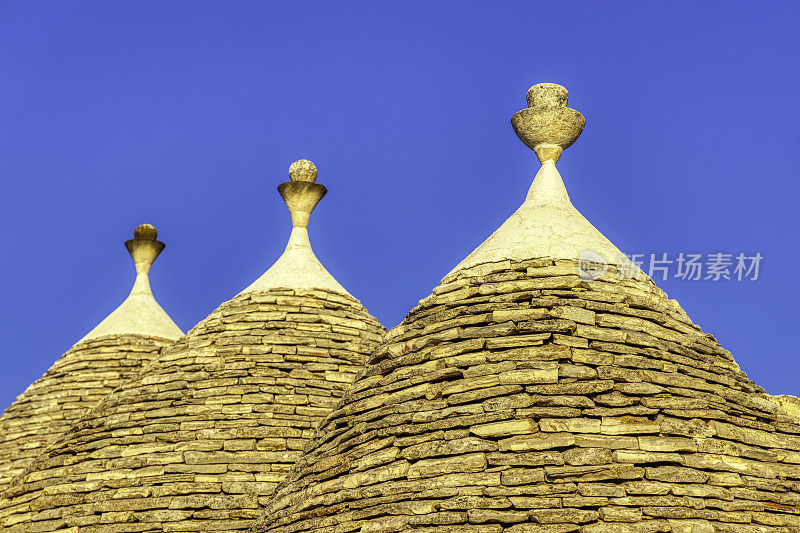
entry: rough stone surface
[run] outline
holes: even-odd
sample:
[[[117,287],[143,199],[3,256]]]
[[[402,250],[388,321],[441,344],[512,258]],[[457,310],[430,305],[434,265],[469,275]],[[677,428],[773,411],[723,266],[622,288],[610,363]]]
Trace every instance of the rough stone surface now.
[[[224,304],[133,379],[107,397],[53,444],[10,486],[0,507],[0,522],[8,532],[31,532],[63,530],[87,532],[195,531],[234,531],[246,529],[258,515],[258,507],[295,462],[318,421],[329,414],[383,336],[383,327],[352,297],[320,290],[275,290],[269,292],[243,294]]]
[[[253,531],[274,533],[431,530],[537,532],[800,532],[800,420],[781,408],[740,370],[729,353],[702,331],[650,281],[615,281],[613,268],[601,279],[586,282],[577,277],[577,264],[546,259],[499,263],[459,272],[418,305],[373,354],[369,365],[324,423],[291,474],[265,508]],[[574,278],[569,289],[564,289],[564,277]]]
[[[523,205],[436,287],[374,353],[367,368],[326,421],[251,531],[266,533],[319,533],[421,531],[544,533],[745,532],[800,532],[800,420],[794,400],[771,397],[747,378],[728,353],[698,327],[642,273],[620,258],[619,251],[572,206],[554,162],[576,140],[584,125],[583,115],[567,107],[567,90],[555,84],[539,84],[528,91],[528,108],[514,115],[511,122],[519,138],[535,151],[542,164]],[[586,251],[605,267],[588,276],[579,267]]]
[[[45,375],[29,386],[0,417],[0,492],[6,487],[13,477],[26,469],[40,452],[111,391],[134,376],[144,364],[154,359],[163,347],[170,344],[172,340],[130,335],[109,335],[78,343],[55,362]]]

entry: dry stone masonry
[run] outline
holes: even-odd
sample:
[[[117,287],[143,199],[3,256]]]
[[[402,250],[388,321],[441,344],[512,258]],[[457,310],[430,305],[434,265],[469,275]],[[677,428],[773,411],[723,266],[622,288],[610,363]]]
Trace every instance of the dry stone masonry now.
[[[79,343],[58,359],[45,375],[34,383],[8,408],[0,419],[0,490],[4,490],[13,477],[29,466],[44,447],[66,431],[76,421],[111,391],[134,376],[144,364],[155,358],[161,349],[173,341],[133,335],[107,335]]]
[[[582,132],[585,117],[567,106],[567,90],[555,84],[540,84],[528,91],[528,107],[512,117],[513,130],[543,163],[522,205],[389,333],[324,268],[312,251],[307,229],[310,215],[327,190],[316,182],[317,170],[309,160],[295,161],[279,191],[290,211],[293,228],[284,253],[260,278],[178,340],[162,350],[165,322],[139,320],[154,309],[145,275],[154,256],[155,230],[136,236],[151,242],[130,247],[140,275],[129,300],[56,364],[0,420],[5,479],[17,473],[0,500],[0,525],[8,532],[132,533],[136,532],[389,533],[800,533],[800,399],[788,396],[772,397],[746,377],[729,353],[699,327],[573,206],[555,163]],[[121,370],[154,360],[109,395],[99,398],[125,378]],[[587,253],[604,267],[588,271],[578,260]]]
[[[575,260],[584,249],[608,258],[616,250],[571,204],[554,164],[562,150],[574,142],[583,126],[583,116],[566,108],[566,90],[547,83],[530,89],[529,108],[517,114],[512,122],[520,138],[535,150],[542,164],[524,205],[406,316],[371,357],[369,365],[324,423],[285,482],[279,487],[252,531],[264,533],[390,533],[410,530],[420,533],[648,533],[652,532],[743,533],[800,532],[800,420],[794,400],[771,397],[751,381],[712,336],[704,333],[650,279],[618,279],[617,272],[631,265],[612,263],[602,276],[586,277]]]
[[[133,239],[125,242],[137,266],[137,277],[131,294],[120,307],[54,363],[44,376],[31,385],[0,417],[0,491],[6,488],[11,479],[29,466],[40,452],[111,391],[134,376],[144,364],[154,359],[161,349],[183,334],[156,302],[149,287],[148,273],[152,263],[165,245],[156,240],[157,233],[154,227],[146,224],[136,228]],[[131,320],[131,300],[144,305],[136,305],[135,320]]]
[[[386,332],[379,323],[321,267],[311,251],[306,229],[310,212],[325,192],[322,186],[307,180],[313,166],[309,162],[291,167],[292,180],[279,187],[292,213],[294,228],[285,254],[256,283],[223,305],[165,351],[159,359],[103,401],[52,446],[7,491],[0,515],[5,531],[34,532],[64,530],[88,532],[199,531],[246,531],[258,514],[258,510],[297,459],[318,422],[331,412]],[[299,270],[294,280],[289,274],[291,267]]]
[[[395,531],[546,532],[743,532],[800,531],[800,419],[788,416],[740,371],[728,352],[693,324],[680,309],[650,282],[583,281],[577,276],[577,265],[544,260],[491,264],[458,275],[415,308],[373,356],[366,371],[322,427],[318,438],[264,513],[259,532]]]

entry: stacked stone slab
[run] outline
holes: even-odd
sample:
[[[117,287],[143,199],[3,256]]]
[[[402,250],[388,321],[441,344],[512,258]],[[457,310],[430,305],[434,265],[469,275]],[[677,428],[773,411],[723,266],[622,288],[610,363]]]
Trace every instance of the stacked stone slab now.
[[[4,413],[0,420],[0,490],[4,489],[14,476],[23,471],[47,445],[64,432],[102,398],[124,382],[129,380],[141,369],[142,365],[155,358],[161,348],[170,344],[171,340],[131,335],[107,335],[101,337],[80,342],[58,359],[44,376],[29,386]]]
[[[8,531],[50,531],[66,529],[83,532],[202,531],[237,531],[246,529],[258,515],[258,509],[296,461],[319,420],[330,413],[384,335],[384,328],[324,270],[312,253],[305,228],[309,214],[326,190],[308,178],[317,173],[309,161],[292,165],[292,180],[278,187],[291,210],[295,227],[285,253],[263,276],[235,298],[223,304],[134,379],[109,396],[58,441],[10,488],[0,519]]]
[[[130,251],[149,250],[151,256],[137,262],[137,280],[130,295],[122,305],[54,363],[44,376],[28,387],[0,417],[0,491],[4,490],[13,477],[25,470],[45,447],[64,432],[107,394],[136,374],[142,366],[156,357],[160,350],[182,335],[180,330],[155,301],[147,281],[150,264],[165,246],[156,240],[157,233],[151,225],[141,225],[134,231],[134,239],[126,243]],[[147,299],[147,305],[134,305],[136,313],[131,313],[131,301],[141,303]]]
[[[549,84],[531,88],[528,107],[512,120],[519,137],[535,150],[543,164],[522,207],[460,265],[392,331],[370,359],[369,366],[322,425],[306,452],[267,506],[251,531],[275,533],[361,532],[588,533],[712,532],[749,533],[800,531],[800,420],[794,399],[770,397],[741,371],[729,353],[696,326],[679,306],[622,258],[605,263],[617,250],[572,207],[554,164],[563,149],[573,143],[583,126],[583,117],[566,107],[566,90]],[[595,257],[594,266],[576,259]]]

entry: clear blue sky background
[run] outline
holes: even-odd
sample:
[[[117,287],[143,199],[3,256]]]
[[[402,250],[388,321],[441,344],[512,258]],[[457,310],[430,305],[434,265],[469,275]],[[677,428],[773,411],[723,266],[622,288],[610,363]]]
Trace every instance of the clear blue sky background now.
[[[392,326],[520,204],[538,167],[534,154],[516,139],[508,118],[525,105],[525,91],[534,83],[553,80],[570,89],[570,105],[586,115],[585,133],[558,163],[574,205],[624,252],[760,252],[765,259],[757,282],[658,282],[703,328],[734,353],[741,367],[769,392],[800,394],[798,247],[800,151],[799,3],[795,2],[304,2],[34,2],[0,2],[0,151],[3,303],[0,307],[0,407],[4,407],[125,298],[133,279],[133,266],[122,244],[139,222],[154,223],[168,246],[152,270],[152,283],[158,300],[185,331],[260,275],[280,255],[289,232],[289,215],[275,190],[296,158],[312,158],[329,193],[311,219],[312,243],[326,267],[387,326]]]

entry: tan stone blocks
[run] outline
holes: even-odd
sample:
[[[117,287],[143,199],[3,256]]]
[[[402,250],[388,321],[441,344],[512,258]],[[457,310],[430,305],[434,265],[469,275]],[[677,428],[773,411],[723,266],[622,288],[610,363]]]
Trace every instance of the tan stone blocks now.
[[[646,463],[668,463],[683,464],[684,460],[682,455],[677,453],[659,452],[655,452],[640,450],[616,450],[613,454],[614,461],[621,463],[643,464]]]
[[[548,316],[548,312],[546,309],[536,308],[528,308],[526,309],[496,310],[492,312],[491,317],[493,322],[504,322],[509,321],[516,322],[543,319]]]
[[[565,462],[570,465],[601,465],[611,463],[613,459],[613,453],[610,449],[600,448],[574,448],[564,452],[563,457]],[[581,494],[585,496],[605,496],[605,494]]]
[[[30,386],[6,411],[0,420],[0,488],[4,488],[14,475],[21,473],[47,445],[66,430],[107,394],[136,374],[143,365],[154,359],[169,341],[134,335],[109,335],[80,342],[55,362],[45,375]],[[128,415],[122,415],[119,420],[127,419]]]
[[[563,465],[565,460],[564,456],[560,453],[555,451],[543,451],[541,452],[532,452],[510,453],[496,452],[487,454],[487,460],[490,465],[517,466],[532,467],[548,465]]]
[[[358,379],[274,500],[263,499],[269,520],[262,520],[258,531],[303,533],[413,529],[431,533],[475,531],[521,532],[638,533],[711,526],[722,532],[727,525],[779,528],[794,495],[800,461],[793,462],[794,436],[776,428],[770,407],[750,396],[759,394],[723,353],[650,283],[618,283],[610,278],[582,284],[572,283],[574,271],[555,275],[554,264],[544,259],[505,268],[491,265],[451,282],[415,308],[374,356],[375,365]],[[318,366],[307,372],[342,372],[340,368]],[[276,411],[274,416],[295,416],[292,412]],[[527,269],[535,269],[536,280],[529,279]]]
[[[537,345],[525,340],[530,335],[520,335],[497,339],[486,339],[486,346],[488,349],[497,350],[487,354],[487,359],[491,361],[515,361],[519,362],[530,361],[550,361],[567,360],[571,358],[571,352],[568,347],[549,344],[545,345]]]
[[[313,434],[313,422],[328,414],[379,338],[379,325],[350,300],[345,307],[310,305],[289,310],[259,309],[257,304],[242,305],[249,297],[223,305],[222,322],[212,316],[163,355],[164,369],[156,367],[119,396],[120,400],[97,414],[100,424],[76,430],[77,439],[98,443],[91,463],[85,459],[83,445],[64,447],[54,457],[67,457],[76,465],[70,468],[71,483],[55,482],[52,488],[71,495],[69,500],[37,497],[42,512],[27,515],[27,519],[44,526],[51,506],[63,515],[64,523],[76,526],[88,524],[82,517],[100,516],[100,522],[112,524],[118,520],[139,520],[143,530],[242,530],[256,515],[256,495],[273,490],[299,456],[306,441]],[[304,297],[279,302],[276,298],[263,298],[266,307],[317,300]],[[34,494],[41,488],[29,483],[23,493]],[[336,328],[303,329],[323,322]],[[324,318],[299,318],[304,313],[321,313]],[[119,487],[114,491],[100,490],[101,482]],[[83,465],[102,467],[103,472],[87,472]],[[293,312],[296,323],[284,322]],[[370,327],[353,327],[358,320]],[[208,336],[216,336],[215,343],[207,342]],[[263,320],[282,319],[265,325]],[[93,501],[83,499],[91,493]],[[264,344],[241,346],[253,342]]]

